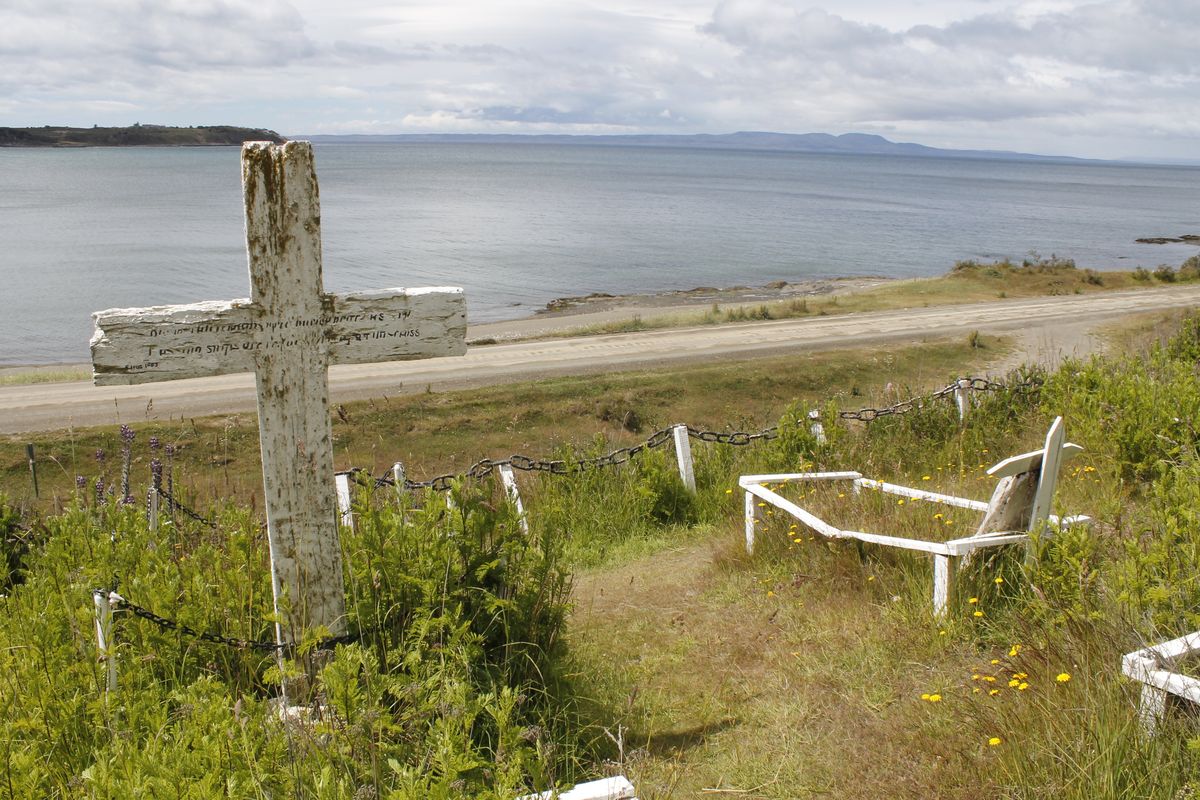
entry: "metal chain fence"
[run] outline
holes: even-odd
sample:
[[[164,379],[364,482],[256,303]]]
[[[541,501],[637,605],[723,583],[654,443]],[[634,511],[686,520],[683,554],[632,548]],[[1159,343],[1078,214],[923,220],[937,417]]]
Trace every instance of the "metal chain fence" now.
[[[481,480],[502,466],[529,472],[540,471],[556,475],[568,475],[627,463],[644,452],[662,447],[672,441],[673,427],[657,430],[642,443],[617,449],[596,457],[571,460],[555,459],[537,459],[517,454],[505,459],[482,459],[460,474],[444,474],[426,481],[403,480],[406,490],[430,489],[443,492],[451,489],[451,482],[459,477]],[[906,414],[924,407],[926,403],[952,396],[958,389],[979,392],[1010,390],[1020,392],[1034,391],[1043,384],[1039,378],[1033,377],[1011,386],[983,378],[962,379],[931,393],[879,408],[869,407],[838,413],[838,418],[868,423],[883,417]],[[121,596],[115,590],[97,589],[108,596],[114,610],[124,610],[159,627],[197,640],[241,650],[268,652],[291,652],[295,643],[251,640],[198,630],[180,622],[162,616]],[[686,425],[688,436],[705,442],[742,447],[760,440],[770,440],[779,437],[779,427],[774,426],[755,432],[702,430]],[[170,509],[208,527],[217,528],[217,523],[184,505],[169,492],[159,488],[160,495]],[[346,634],[321,640],[314,645],[316,650],[330,650],[338,645],[357,641],[361,635]],[[396,486],[391,476],[372,478],[366,470],[355,468],[342,473],[373,482],[375,486]]]
[[[128,600],[115,591],[106,589],[95,590],[107,595],[114,611],[125,610],[140,618],[152,623],[161,629],[178,633],[200,641],[221,645],[234,649],[273,652],[279,651],[290,652],[295,648],[295,643],[278,643],[270,641],[249,640],[198,630],[180,622],[162,616]],[[337,646],[357,641],[360,637],[354,633],[319,640],[314,646],[315,651],[331,650]]]
[[[570,461],[536,459],[523,455],[513,455],[506,459],[482,459],[462,473],[441,475],[426,481],[404,480],[404,488],[408,490],[432,489],[436,491],[448,491],[454,479],[461,477],[479,480],[488,476],[498,467],[506,466],[523,471],[544,471],[556,475],[566,475],[625,463],[639,456],[642,452],[659,448],[672,440],[672,427],[655,431],[644,443],[617,449],[598,457]],[[1043,385],[1040,378],[1032,377],[1011,386],[984,378],[974,377],[961,379],[931,393],[899,402],[883,408],[867,408],[838,412],[839,419],[868,423],[883,417],[906,414],[923,407],[926,403],[952,396],[959,389],[980,392],[1011,390],[1021,392],[1031,391]],[[770,440],[779,437],[778,425],[755,432],[701,430],[689,425],[687,429],[689,436],[705,442],[734,446],[747,446],[758,440]],[[395,481],[389,476],[373,478],[375,486],[395,486]],[[361,475],[368,471],[355,467],[341,474]]]
[[[411,491],[430,489],[439,492],[449,491],[453,481],[459,478],[481,481],[503,465],[525,472],[543,471],[553,475],[567,475],[624,464],[638,457],[644,452],[662,447],[672,441],[672,427],[656,431],[640,444],[620,448],[596,457],[572,460],[542,459],[516,454],[504,459],[481,459],[461,473],[448,473],[423,481],[404,480],[403,489]],[[1011,385],[980,377],[962,378],[933,392],[880,408],[868,407],[838,413],[838,419],[868,423],[883,417],[906,414],[924,407],[927,403],[953,396],[960,389],[978,392],[1010,390],[1020,392],[1032,391],[1043,385],[1040,378],[1032,377]],[[758,441],[776,439],[780,433],[777,425],[754,432],[701,430],[689,425],[687,431],[689,436],[704,442],[741,447]],[[160,490],[161,495],[170,508],[204,525],[215,528],[218,524],[181,503],[167,491]],[[338,474],[347,474],[377,487],[397,485],[391,476],[372,477],[366,469],[353,468]]]

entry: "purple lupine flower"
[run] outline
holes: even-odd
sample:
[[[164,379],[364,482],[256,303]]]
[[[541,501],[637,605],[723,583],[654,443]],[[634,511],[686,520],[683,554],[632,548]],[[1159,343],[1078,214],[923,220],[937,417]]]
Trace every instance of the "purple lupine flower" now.
[[[82,475],[77,475],[75,479],[76,489],[82,489],[86,487],[87,479]]]
[[[155,458],[150,463],[150,469],[152,477],[152,484],[155,489],[161,489],[163,465],[159,459]]]
[[[126,495],[118,501],[120,505],[125,506],[130,506],[135,504],[135,499],[130,495]]]
[[[132,442],[134,439],[136,434],[128,425],[122,424],[120,427],[120,436],[123,442],[127,444]]]
[[[159,437],[155,436],[151,436],[148,441],[149,447],[153,451],[158,450],[160,446],[160,441]]]
[[[96,502],[99,504],[103,504],[105,499],[105,482],[103,477],[98,477],[95,482],[95,490]]]
[[[95,453],[95,459],[99,464],[104,465],[106,458],[106,452],[102,449],[97,449]]]

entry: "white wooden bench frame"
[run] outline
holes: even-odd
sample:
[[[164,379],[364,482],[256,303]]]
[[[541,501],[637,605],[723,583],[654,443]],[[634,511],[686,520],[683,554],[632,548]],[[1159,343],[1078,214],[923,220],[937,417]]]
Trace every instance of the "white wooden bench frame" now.
[[[1044,448],[1004,460],[987,471],[989,475],[1001,478],[1039,469],[1040,473],[1027,530],[972,536],[944,542],[934,542],[837,528],[773,491],[768,485],[817,481],[843,481],[851,483],[856,494],[864,487],[903,497],[987,513],[991,507],[989,503],[902,486],[863,477],[861,473],[851,471],[749,475],[740,477],[739,484],[744,493],[746,551],[753,554],[758,501],[764,502],[787,513],[821,535],[834,539],[848,539],[928,553],[934,558],[933,609],[935,615],[945,615],[958,558],[966,557],[981,549],[1028,541],[1030,533],[1047,521],[1057,526],[1089,521],[1085,516],[1059,518],[1049,513],[1062,459],[1082,450],[1078,445],[1064,443],[1062,420],[1059,416],[1050,427]]]
[[[1125,675],[1143,684],[1139,707],[1139,717],[1144,729],[1153,737],[1166,711],[1168,693],[1200,705],[1200,680],[1177,672],[1172,669],[1176,660],[1200,653],[1200,631],[1185,636],[1124,655],[1122,659],[1122,670]]]
[[[548,791],[537,794],[522,796],[516,800],[637,800],[636,791],[632,783],[622,775],[579,784],[573,788],[562,792]]]

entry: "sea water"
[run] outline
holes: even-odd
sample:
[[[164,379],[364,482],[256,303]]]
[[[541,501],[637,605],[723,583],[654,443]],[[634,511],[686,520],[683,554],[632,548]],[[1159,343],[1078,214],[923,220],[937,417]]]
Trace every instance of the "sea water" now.
[[[905,277],[943,274],[961,259],[1022,259],[1032,251],[1072,258],[1082,267],[1116,269],[1179,263],[1200,249],[1189,245],[1139,245],[1135,238],[1200,233],[1200,168],[1105,163],[838,155],[696,149],[524,144],[390,144],[317,145],[326,289],[335,292],[402,286],[459,285],[466,289],[471,323],[527,316],[557,297],[598,292],[629,293],[866,275]],[[93,310],[247,297],[238,148],[88,148],[84,149],[0,149],[0,364],[86,361]]]

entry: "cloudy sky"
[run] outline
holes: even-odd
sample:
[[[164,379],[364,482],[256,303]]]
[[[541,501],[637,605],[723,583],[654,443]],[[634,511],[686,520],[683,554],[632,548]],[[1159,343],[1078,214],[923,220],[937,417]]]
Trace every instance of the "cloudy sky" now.
[[[1200,158],[1200,0],[502,0],[0,0],[0,125],[238,124],[298,134],[435,132],[716,133],[741,130],[866,132],[943,147],[1006,149],[1099,157]]]

